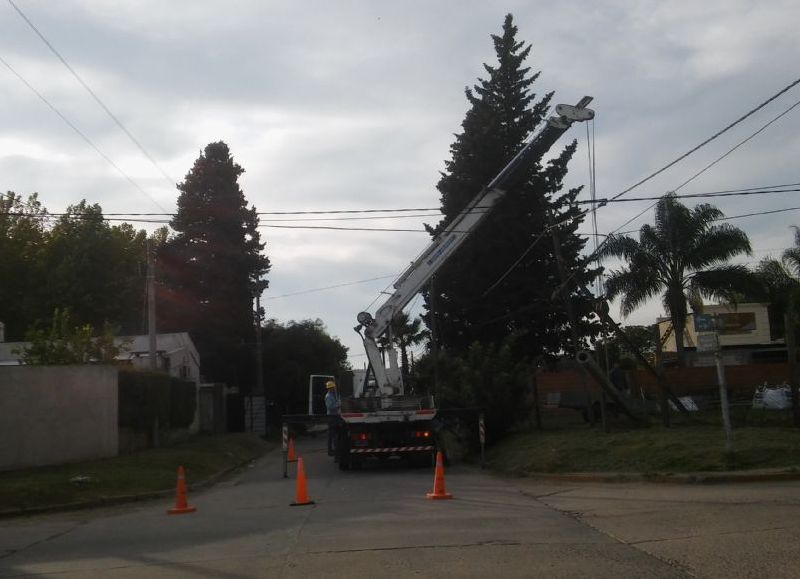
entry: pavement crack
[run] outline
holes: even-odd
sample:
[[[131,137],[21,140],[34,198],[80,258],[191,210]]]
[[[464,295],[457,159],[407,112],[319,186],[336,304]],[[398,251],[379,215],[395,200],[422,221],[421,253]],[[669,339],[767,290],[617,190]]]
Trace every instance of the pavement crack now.
[[[37,546],[41,545],[59,538],[65,536],[86,523],[86,521],[80,521],[64,530],[54,533],[43,538],[28,544],[18,549],[10,549],[0,552],[0,559],[7,558]]]
[[[593,525],[583,518],[583,513],[579,511],[574,511],[561,509],[542,500],[536,497],[530,497],[538,502],[548,508],[571,518],[578,523],[587,527],[599,534],[604,535],[616,542],[620,544],[635,550],[650,558],[656,560],[673,568],[689,577],[698,577],[691,570],[680,563],[671,559],[665,557],[661,557],[638,547],[636,543],[630,543],[612,533]]]
[[[331,554],[350,553],[384,552],[389,551],[399,551],[425,549],[452,549],[473,547],[494,546],[520,546],[524,544],[520,541],[500,540],[488,540],[469,543],[420,545],[409,546],[389,547],[358,548],[348,549],[338,549],[314,551],[308,551],[308,554],[317,555]]]
[[[749,535],[755,533],[774,531],[784,531],[797,528],[797,525],[788,525],[790,526],[769,527],[758,529],[750,529],[743,531],[738,530],[732,531],[727,531],[711,533],[701,533],[674,537],[670,537],[655,539],[649,539],[626,543],[633,546],[653,544],[706,537],[715,537],[735,535]]]
[[[522,495],[532,498],[537,499],[545,498],[558,495],[565,493],[571,492],[575,490],[573,487],[568,489],[564,489],[547,493],[539,494],[532,493],[524,490],[520,491]]]

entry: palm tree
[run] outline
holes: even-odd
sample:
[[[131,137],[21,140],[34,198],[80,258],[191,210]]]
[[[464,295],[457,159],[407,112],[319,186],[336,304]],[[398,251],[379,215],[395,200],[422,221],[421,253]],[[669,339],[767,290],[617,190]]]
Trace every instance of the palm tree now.
[[[784,314],[788,314],[790,320],[796,322],[800,316],[800,228],[795,226],[795,246],[784,250],[780,260],[769,257],[762,259],[757,268],[756,273],[762,283],[764,290],[763,297],[769,301],[776,321],[783,322]]]
[[[800,228],[795,226],[795,246],[785,250],[779,260],[768,257],[761,260],[755,273],[763,284],[763,296],[770,304],[770,321],[774,328],[782,326],[789,359],[790,379],[794,424],[800,428],[800,405],[798,391],[798,384],[795,367],[796,353],[795,349],[797,326],[800,315]]]
[[[421,319],[418,317],[411,320],[409,315],[405,312],[401,312],[393,318],[390,327],[391,339],[395,341],[400,349],[402,374],[405,379],[409,374],[408,348],[421,343],[428,338],[429,332],[421,328]],[[388,334],[384,334],[379,340],[379,346],[384,349],[388,347]]]
[[[612,270],[606,284],[607,299],[613,299],[621,295],[621,314],[627,316],[649,299],[661,294],[664,307],[671,319],[675,336],[678,361],[682,367],[685,362],[683,337],[688,315],[687,302],[695,312],[702,311],[703,298],[733,303],[741,293],[749,293],[756,285],[754,277],[745,266],[725,263],[731,258],[741,254],[752,255],[748,237],[742,230],[729,224],[713,224],[724,216],[720,210],[710,204],[699,204],[691,210],[680,203],[673,192],[662,197],[656,205],[654,226],[647,224],[640,228],[638,241],[626,236],[611,235],[600,251],[600,258],[617,257],[626,261],[628,265],[616,270]]]

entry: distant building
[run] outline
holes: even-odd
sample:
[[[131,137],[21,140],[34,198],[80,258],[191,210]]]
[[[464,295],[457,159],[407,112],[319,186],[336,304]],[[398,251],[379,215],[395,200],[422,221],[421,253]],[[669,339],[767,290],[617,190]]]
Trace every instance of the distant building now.
[[[783,339],[775,339],[771,332],[768,303],[741,303],[735,306],[730,305],[704,305],[702,313],[714,316],[721,322],[719,330],[719,341],[724,363],[728,365],[741,365],[753,363],[786,361],[786,351]],[[697,351],[698,336],[694,321],[694,314],[689,313],[683,339],[686,353],[687,364],[691,366],[711,366],[715,364],[713,353]],[[670,318],[659,318],[657,322],[665,361],[676,358],[676,346],[674,332]]]
[[[156,334],[156,343],[157,368],[168,373],[172,376],[200,383],[200,361],[199,354],[187,332],[173,333]],[[138,369],[146,370],[150,368],[149,357],[149,337],[144,334],[134,336],[122,336],[115,338],[115,342],[124,349],[116,359],[123,364],[128,364]],[[0,342],[0,365],[20,365],[20,355],[13,352],[23,350],[30,342]]]

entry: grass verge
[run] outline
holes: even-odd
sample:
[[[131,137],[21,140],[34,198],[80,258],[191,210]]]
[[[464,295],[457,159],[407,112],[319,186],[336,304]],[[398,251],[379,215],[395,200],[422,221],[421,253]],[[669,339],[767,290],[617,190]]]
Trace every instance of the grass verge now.
[[[16,509],[32,509],[73,503],[94,502],[117,497],[157,492],[175,488],[177,466],[185,466],[188,484],[200,482],[244,462],[258,457],[275,446],[251,434],[229,434],[216,436],[201,436],[190,441],[163,448],[147,450],[108,459],[0,473],[0,511]]]
[[[686,425],[668,429],[658,426],[647,429],[604,433],[587,427],[552,431],[528,431],[515,434],[496,445],[488,452],[487,459],[491,468],[504,474],[524,476],[540,473],[591,472],[614,472],[647,474],[662,473],[714,472],[774,468],[800,467],[800,430],[792,428],[760,427],[734,429],[734,450],[731,454],[724,451],[724,436],[722,430],[715,426]]]

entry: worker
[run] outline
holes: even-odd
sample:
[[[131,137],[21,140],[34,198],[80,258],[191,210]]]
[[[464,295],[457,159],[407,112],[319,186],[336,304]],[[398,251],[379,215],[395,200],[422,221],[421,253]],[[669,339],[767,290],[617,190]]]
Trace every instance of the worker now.
[[[335,454],[336,444],[336,440],[338,433],[338,417],[340,410],[340,404],[336,390],[336,386],[335,382],[331,380],[326,383],[326,391],[325,400],[326,410],[328,417],[328,453],[331,457]]]

